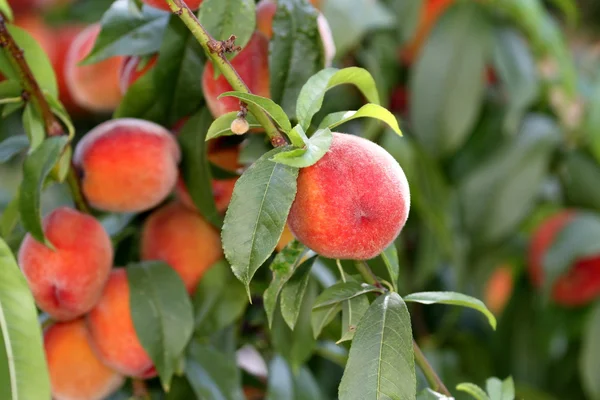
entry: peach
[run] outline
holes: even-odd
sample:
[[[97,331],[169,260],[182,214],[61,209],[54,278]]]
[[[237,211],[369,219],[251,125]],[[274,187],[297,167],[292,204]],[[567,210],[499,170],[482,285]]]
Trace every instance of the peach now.
[[[175,186],[178,172],[177,165],[180,159],[180,150],[174,137],[168,130],[152,122],[129,118],[106,121],[85,135],[76,147],[73,160],[82,175],[82,188],[84,194],[92,206],[101,210],[117,212],[138,212],[147,210],[157,205],[167,197]]]
[[[257,30],[261,32],[270,39],[273,33],[272,28],[273,21],[277,8],[277,4],[276,0],[261,0],[256,7],[256,12]],[[322,13],[319,12],[317,22],[320,35],[324,46],[326,66],[331,66],[336,50],[331,29],[327,20]],[[318,8],[320,2],[312,0],[314,6]]]
[[[297,193],[289,214],[288,223],[291,231],[298,240],[322,256],[341,259],[369,259],[378,255],[398,236],[408,217],[410,205],[410,195],[408,183],[403,170],[392,156],[377,144],[360,137],[341,133],[333,133],[333,140],[329,151],[315,165],[299,170]]]
[[[258,95],[265,97],[270,97],[268,56],[269,48],[269,42],[265,35],[259,32],[255,32],[247,45],[231,62],[241,78],[247,85],[252,93]],[[218,117],[233,111],[239,111],[240,107],[240,103],[238,99],[231,97],[217,99],[218,96],[225,92],[234,90],[223,75],[219,75],[217,79],[214,78],[214,68],[212,64],[207,62],[204,69],[202,77],[203,90],[206,101],[209,108],[214,117]]]
[[[129,295],[129,286],[125,269],[120,268],[113,270],[105,287],[99,302],[87,316],[87,327],[90,335],[92,347],[102,362],[109,367],[122,374],[128,376],[142,378],[149,378],[157,375],[152,361],[142,346],[137,336],[131,315]]]
[[[586,304],[600,296],[600,254],[577,260],[570,269],[556,280],[552,289],[552,298],[558,304],[566,306],[578,306]],[[557,236],[577,215],[576,211],[564,210],[551,217],[541,224],[532,237],[529,248],[528,260],[530,277],[535,287],[542,287],[544,278],[543,260],[546,253],[552,245]]]
[[[165,0],[142,0],[142,2],[150,6],[163,10],[167,11],[171,11],[171,10],[169,6]],[[197,10],[200,6],[202,2],[202,0],[184,0],[184,1],[188,7],[192,10]]]
[[[62,103],[70,114],[84,114],[85,110],[79,106],[71,94],[68,87],[67,79],[65,75],[66,62],[66,55],[76,37],[83,31],[84,27],[77,25],[71,25],[69,26],[61,26],[55,31],[54,36],[56,47],[55,55],[51,61],[56,75],[59,91],[59,98]]]
[[[120,387],[124,382],[124,378],[119,374],[105,366],[97,357],[91,348],[84,320],[78,319],[73,321],[54,324],[44,331],[44,345],[51,384],[52,396],[53,400],[101,400],[106,398]]]
[[[55,250],[50,249],[28,234],[22,243],[18,253],[19,264],[27,280],[38,306],[56,320],[68,320],[76,318],[88,312],[98,300],[108,277],[112,264],[113,250],[110,238],[100,223],[92,217],[69,208],[63,207],[53,211],[43,219],[43,229],[47,239],[51,242]]]
[[[238,178],[219,180],[214,179],[212,182],[212,189],[217,209],[220,213],[226,211],[232,196],[235,184]],[[227,170],[235,171],[242,167],[238,162],[239,154],[239,148],[225,148],[209,153],[208,157],[211,162],[220,167]],[[197,210],[181,176],[176,184],[176,192],[179,199],[183,204],[193,210]]]
[[[486,283],[485,292],[485,303],[492,312],[497,315],[501,314],[509,300],[513,290],[514,285],[514,281],[511,267],[507,265],[496,268]]]
[[[139,66],[142,58],[137,56],[133,56],[125,57],[121,65],[120,74],[120,88],[122,93],[125,94],[130,86],[134,84],[139,79],[155,66],[158,56],[154,54],[141,69]]]
[[[203,274],[222,257],[222,251],[219,232],[200,215],[177,202],[173,202],[154,212],[146,221],[142,230],[141,249],[141,259],[146,260],[159,260],[168,263],[182,278],[189,293],[194,291]]]
[[[65,72],[68,88],[72,96],[79,105],[91,111],[102,112],[110,112],[117,107],[122,98],[120,86],[120,67],[123,57],[112,57],[91,65],[78,65],[90,53],[101,30],[100,24],[94,24],[82,31],[74,40],[67,53],[65,63]]]

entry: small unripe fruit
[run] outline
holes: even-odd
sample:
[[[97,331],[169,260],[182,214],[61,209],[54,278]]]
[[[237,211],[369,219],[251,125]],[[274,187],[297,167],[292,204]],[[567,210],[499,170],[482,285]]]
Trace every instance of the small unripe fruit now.
[[[394,241],[403,227],[408,217],[410,205],[410,191],[404,172],[395,159],[386,151],[375,143],[360,137],[341,133],[333,133],[333,140],[329,151],[313,166],[301,169],[298,178],[297,194],[289,214],[288,223],[291,231],[298,240],[319,254],[329,258],[362,260],[375,257]]]
[[[113,250],[110,238],[100,223],[93,217],[65,207],[54,210],[43,219],[44,233],[56,250],[51,250],[28,234],[21,245],[18,256],[20,265],[38,306],[56,320],[69,320],[79,317],[92,309],[99,298],[109,275],[112,264]]]
[[[231,130],[234,134],[239,135],[245,134],[249,129],[250,128],[249,124],[246,119],[242,117],[239,117],[232,121],[231,126]]]

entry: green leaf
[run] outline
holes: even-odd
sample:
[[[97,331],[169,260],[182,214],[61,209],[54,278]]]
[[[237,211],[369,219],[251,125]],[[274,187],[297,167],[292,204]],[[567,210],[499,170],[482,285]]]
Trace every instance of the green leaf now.
[[[217,40],[227,40],[231,35],[235,35],[236,39],[236,45],[243,47],[248,43],[255,29],[256,23],[255,1],[251,0],[204,0],[201,6],[199,16],[200,22],[211,35]]]
[[[131,13],[126,0],[116,0],[105,13],[100,21],[102,28],[92,50],[82,63],[87,64],[96,63],[113,56],[122,55],[144,55],[156,52],[160,47],[169,18],[170,14],[147,6],[143,7],[141,16]]]
[[[271,157],[282,149],[274,149],[264,155],[245,171],[236,183],[232,199],[226,214],[222,232],[223,249],[235,275],[246,287],[248,291],[250,282],[255,273],[272,253],[284,229],[288,214],[296,194],[298,169],[270,161]]]
[[[270,46],[269,62],[270,68],[270,91],[272,99],[281,106],[290,115],[294,115],[296,111],[296,101],[303,85],[308,81],[311,76],[325,67],[325,55],[317,22],[318,14],[317,10],[306,0],[278,0],[276,12],[272,23],[273,35]]]
[[[600,358],[596,355],[600,354],[600,302],[596,302],[589,316],[582,335],[582,343],[579,355],[579,375],[585,392],[590,399],[600,399],[600,382],[597,373],[600,369]]]
[[[206,141],[216,138],[224,136],[236,135],[231,131],[231,124],[238,116],[238,111],[234,111],[223,115],[215,120],[211,125],[206,135]],[[261,126],[252,114],[247,114],[246,119],[249,124],[250,128],[260,128]]]
[[[7,117],[21,108],[25,105],[25,102],[21,102],[17,103],[10,103],[5,105],[2,109],[1,118],[6,118]]]
[[[436,156],[445,155],[458,149],[468,137],[479,113],[485,86],[483,77],[491,44],[491,24],[480,5],[471,3],[459,3],[443,14],[425,45],[422,52],[413,69],[410,81],[410,90],[412,94],[410,112],[415,134],[418,140],[429,153]]]
[[[172,15],[165,32],[160,49],[158,61],[153,69],[153,77],[157,104],[165,113],[165,126],[172,126],[183,118],[196,113],[202,104],[203,99],[202,84],[200,78],[204,64],[204,53],[199,43],[186,26],[177,15]]]
[[[416,380],[410,316],[403,300],[397,293],[386,293],[375,300],[359,323],[350,350],[348,361],[339,388],[339,400],[349,400],[380,399],[384,398],[397,399],[412,399],[416,397]]]
[[[277,125],[281,127],[285,133],[291,130],[291,124],[284,110],[272,100],[264,97],[242,92],[232,91],[221,94],[218,98],[227,97],[235,97],[247,103],[253,104],[259,107],[269,115]]]
[[[178,141],[181,147],[182,155],[181,172],[188,191],[196,207],[205,218],[218,229],[222,227],[223,220],[217,209],[214,199],[212,188],[212,181],[211,170],[209,164],[205,138],[204,136],[212,122],[212,117],[209,111],[205,107],[189,119],[183,127],[178,136]]]
[[[269,376],[266,400],[289,400],[294,399],[294,388],[293,375],[290,367],[284,358],[278,355],[275,355],[269,364]]]
[[[600,177],[600,163],[582,151],[573,150],[566,154],[564,158],[564,163],[560,169],[564,193],[571,204],[600,211],[600,187],[596,183]]]
[[[63,150],[68,143],[68,137],[63,136],[49,138],[43,141],[26,159],[23,166],[23,180],[19,192],[19,210],[25,229],[38,241],[48,246],[52,246],[45,237],[41,222],[40,198],[41,196],[42,186],[48,175],[61,156]]]
[[[19,206],[19,193],[18,191],[10,202],[4,209],[0,217],[0,236],[7,239],[13,231],[20,219]]]
[[[399,266],[398,251],[394,242],[387,247],[381,255],[383,261],[390,277],[391,282],[394,288],[397,289],[400,268]]]
[[[578,4],[573,0],[550,0],[550,2],[560,10],[566,17],[567,21],[571,28],[577,28],[577,24],[580,18]]]
[[[358,324],[370,306],[369,297],[360,295],[342,303],[342,332],[340,340],[336,343],[340,343],[344,341],[352,340],[356,331]],[[354,281],[354,278],[347,276],[344,278],[348,281]]]
[[[327,128],[323,129],[319,129],[311,138],[306,141],[306,147],[302,149],[295,149],[278,153],[270,159],[272,161],[298,168],[303,168],[311,166],[315,164],[326,154],[330,147],[333,140],[332,132]]]
[[[284,286],[293,275],[307,251],[306,247],[295,239],[280,252],[276,256],[270,266],[273,276],[272,280],[263,295],[263,302],[268,321],[270,328],[272,325],[274,313],[277,307],[277,302],[279,294]]]
[[[70,139],[74,138],[75,132],[75,128],[72,121],[70,116],[62,103],[54,96],[48,93],[45,93],[45,97],[51,108],[53,114],[57,116],[67,129],[67,132]]]
[[[18,135],[9,137],[1,142],[0,143],[0,163],[4,163],[8,161],[18,154],[27,149],[29,145],[29,141],[26,135]]]
[[[342,303],[338,302],[329,306],[313,309],[311,317],[311,322],[313,333],[315,339],[319,337],[324,327],[331,323],[336,316],[342,309]]]
[[[508,95],[508,108],[505,120],[505,129],[507,133],[514,133],[526,111],[539,96],[540,86],[535,61],[525,41],[515,29],[509,28],[496,28],[494,34],[493,56],[495,69],[498,73]]]
[[[474,399],[479,400],[490,400],[488,396],[485,391],[478,386],[474,384],[470,383],[462,383],[458,385],[457,385],[456,389],[460,391],[465,392],[471,395]]]
[[[186,291],[184,283],[176,272],[168,265],[162,262],[151,261],[130,265],[126,268],[130,291],[130,304],[133,323],[140,342],[154,363],[159,375],[163,388],[168,391],[172,377],[178,367],[186,346],[192,335],[194,324],[192,305]]]
[[[0,12],[6,17],[9,22],[13,22],[13,13],[11,8],[7,1],[8,0],[0,0]]]
[[[299,124],[306,130],[310,127],[311,121],[313,117],[320,109],[323,103],[324,96],[329,89],[342,84],[350,84],[355,85],[360,92],[364,95],[368,102],[379,105],[380,102],[375,81],[368,71],[364,69],[356,67],[350,67],[340,70],[333,68],[328,68],[321,71],[311,77],[302,88],[297,99],[296,113]]]
[[[30,144],[30,152],[36,149],[43,141],[46,136],[45,128],[44,123],[41,117],[37,111],[34,107],[32,103],[27,103],[24,110],[22,117],[23,126],[29,140]]]
[[[325,399],[318,383],[315,378],[311,372],[311,370],[306,367],[301,367],[298,373],[293,376],[294,384],[295,400],[323,400]]]
[[[316,308],[326,307],[338,303],[342,302],[367,293],[376,292],[381,292],[381,289],[371,285],[354,281],[350,281],[348,282],[340,282],[324,290],[318,297],[313,307]]]
[[[37,317],[37,312],[33,297],[25,279],[18,267],[10,249],[4,241],[0,239],[0,398],[8,400],[29,399],[49,399],[51,395],[49,378],[42,341],[42,336]]]
[[[595,82],[594,86],[591,90],[591,93],[588,99],[588,103],[585,118],[583,123],[582,132],[586,132],[586,137],[591,153],[595,156],[596,162],[600,163],[600,79]]]
[[[9,32],[19,47],[23,52],[25,59],[33,75],[41,89],[55,96],[58,96],[58,88],[53,68],[51,63],[46,53],[32,36],[25,30],[13,25],[7,26]],[[5,50],[0,52],[0,71],[10,80],[20,81],[19,74],[8,60]]]
[[[242,391],[240,371],[237,367],[235,358],[218,350],[211,346],[195,340],[191,342],[186,358],[185,373],[198,399],[241,400],[245,398]]]
[[[165,109],[160,106],[158,99],[158,93],[155,85],[154,74],[155,67],[137,80],[134,84],[130,86],[121,102],[113,115],[113,119],[126,118],[137,118],[159,123],[165,123],[167,117]]]
[[[515,394],[514,385],[512,377],[507,378],[506,380],[502,381],[497,378],[493,377],[486,380],[486,387],[490,400],[515,400]]]
[[[376,104],[366,104],[357,111],[345,111],[333,113],[326,116],[320,124],[319,127],[333,129],[349,121],[359,118],[369,117],[385,122],[396,133],[402,137],[402,134],[396,118],[392,113],[383,107]]]
[[[19,81],[15,80],[5,80],[0,83],[0,99],[13,98],[17,97],[21,97],[22,93],[22,87]]]
[[[543,292],[547,295],[549,295],[554,284],[561,275],[567,272],[570,268],[577,260],[596,255],[600,253],[600,243],[598,240],[600,233],[600,215],[581,212],[564,227],[557,235],[554,239],[550,247],[544,255],[543,260],[544,275],[543,288]]]
[[[223,260],[211,267],[203,276],[196,290],[193,301],[195,317],[195,334],[201,336],[208,336],[217,332],[226,327],[238,319],[243,313],[248,303],[244,287],[235,277],[232,273],[229,264]]]
[[[477,299],[460,293],[450,292],[421,292],[417,293],[414,293],[404,297],[405,302],[417,302],[423,304],[441,304],[456,305],[474,309],[480,312],[486,316],[492,328],[496,329],[497,322],[495,317],[487,308],[484,303]]]
[[[308,285],[309,282],[311,269],[317,257],[315,256],[301,264],[297,269],[291,279],[286,283],[281,291],[281,312],[284,319],[290,329],[294,330]]]

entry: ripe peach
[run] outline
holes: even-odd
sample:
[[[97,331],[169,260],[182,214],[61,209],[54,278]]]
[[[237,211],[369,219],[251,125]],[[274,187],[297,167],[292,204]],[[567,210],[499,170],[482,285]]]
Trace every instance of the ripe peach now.
[[[53,211],[43,219],[43,229],[47,239],[55,246],[55,251],[48,248],[28,234],[21,245],[18,256],[20,265],[39,307],[57,320],[66,320],[73,319],[88,312],[98,300],[108,277],[112,264],[113,251],[110,238],[100,223],[92,217],[69,208],[63,207]]]
[[[55,55],[51,61],[56,75],[59,91],[59,98],[62,103],[70,114],[80,115],[85,113],[84,109],[80,107],[72,96],[69,90],[67,80],[65,73],[66,65],[66,55],[76,37],[83,31],[84,27],[77,25],[72,25],[68,26],[62,26],[55,30],[54,35],[56,46]]]
[[[598,255],[577,260],[568,271],[556,280],[552,289],[552,297],[556,303],[566,306],[577,306],[586,304],[600,296],[600,253]],[[546,253],[552,245],[558,234],[578,215],[570,209],[556,214],[541,224],[532,237],[529,248],[529,272],[531,280],[536,287],[542,287],[544,278],[543,259]]]
[[[219,232],[213,227],[199,214],[187,208],[178,202],[173,202],[154,212],[146,221],[142,231],[141,250],[141,259],[146,260],[160,260],[169,264],[181,277],[190,293],[194,291],[203,274],[222,257],[222,251]]]
[[[501,314],[509,300],[514,286],[514,281],[511,266],[500,266],[493,272],[486,284],[485,293],[485,303],[492,312],[497,315]]]
[[[265,97],[270,97],[268,56],[269,48],[269,41],[261,32],[255,32],[247,45],[231,62],[241,78],[248,86],[252,93]],[[234,90],[223,75],[219,75],[217,79],[214,78],[214,68],[212,64],[207,62],[202,75],[203,91],[208,106],[213,116],[218,117],[232,111],[237,111],[240,109],[239,100],[232,97],[217,99],[218,96],[225,92]]]
[[[122,99],[119,80],[120,67],[123,57],[112,57],[91,65],[78,65],[90,53],[99,34],[101,29],[99,24],[94,24],[85,29],[77,36],[68,50],[65,62],[65,72],[67,84],[71,94],[79,105],[91,111],[106,112],[114,110]]]
[[[137,119],[126,118],[108,121],[97,126],[78,143],[74,155],[74,162],[82,174],[82,188],[84,194],[92,206],[105,211],[124,212],[144,211],[154,207],[164,200],[174,188],[177,178],[177,165],[180,159],[180,151],[177,143],[172,134],[164,128],[154,123]]]
[[[256,7],[256,12],[257,30],[261,32],[270,39],[273,33],[272,28],[273,21],[277,8],[277,4],[276,0],[261,0]],[[319,12],[317,22],[320,35],[324,46],[326,66],[330,66],[335,56],[336,51],[332,33],[328,22],[322,13]],[[318,8],[319,2],[313,0],[312,2],[314,6]]]
[[[53,400],[103,400],[123,384],[124,378],[120,375],[103,364],[97,357],[91,348],[84,320],[78,319],[70,322],[56,323],[44,331],[44,345],[50,378]]]
[[[226,211],[232,196],[235,184],[238,178],[219,180],[214,179],[212,182],[212,189],[217,209],[220,213]],[[239,154],[239,148],[225,148],[209,153],[208,159],[216,165],[226,170],[235,171],[242,167],[238,162]],[[177,183],[176,190],[177,196],[183,204],[193,210],[197,210],[181,176]]]
[[[120,74],[120,88],[122,93],[125,94],[130,86],[134,84],[139,79],[155,66],[158,56],[154,54],[141,69],[139,65],[142,58],[137,56],[133,56],[125,57],[121,65]]]
[[[150,6],[167,11],[171,11],[170,7],[169,6],[165,0],[142,0],[142,2]],[[200,6],[202,2],[202,0],[184,0],[184,1],[188,7],[192,10],[197,10]]]
[[[289,213],[288,223],[291,231],[298,240],[319,254],[330,258],[349,259],[369,259],[378,255],[398,236],[408,217],[410,205],[410,191],[404,172],[395,159],[381,147],[374,143],[360,137],[341,133],[333,133],[333,141],[329,151],[313,166],[301,169],[299,174],[297,195]]]
[[[155,376],[156,372],[152,361],[140,343],[132,321],[129,297],[129,286],[125,269],[113,269],[99,302],[87,316],[87,327],[90,335],[92,347],[102,362],[111,368],[126,376],[148,378]]]

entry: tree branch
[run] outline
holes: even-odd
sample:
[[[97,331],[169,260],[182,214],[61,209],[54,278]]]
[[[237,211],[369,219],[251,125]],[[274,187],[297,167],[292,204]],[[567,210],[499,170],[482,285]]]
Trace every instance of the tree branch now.
[[[178,15],[201,45],[207,54],[229,83],[234,90],[246,93],[251,93],[248,87],[231,64],[225,55],[223,43],[214,39],[206,29],[201,24],[195,15],[183,1],[179,0],[166,0],[173,13]],[[258,121],[265,129],[267,134],[270,138],[273,145],[278,146],[286,143],[278,128],[267,114],[259,107],[253,104],[248,104],[247,107],[252,113]]]

